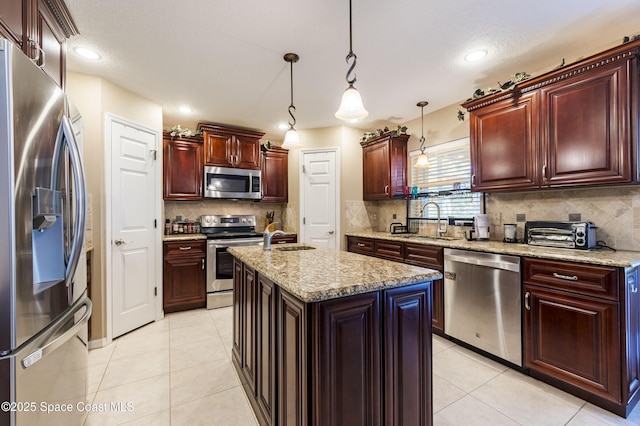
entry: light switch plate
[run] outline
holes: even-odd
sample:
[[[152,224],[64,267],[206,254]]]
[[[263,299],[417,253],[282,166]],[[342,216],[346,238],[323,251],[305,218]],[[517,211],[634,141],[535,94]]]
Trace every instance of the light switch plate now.
[[[516,214],[516,221],[519,222],[526,222],[526,214]]]
[[[581,214],[579,213],[570,213],[568,216],[568,220],[571,221],[581,221]]]

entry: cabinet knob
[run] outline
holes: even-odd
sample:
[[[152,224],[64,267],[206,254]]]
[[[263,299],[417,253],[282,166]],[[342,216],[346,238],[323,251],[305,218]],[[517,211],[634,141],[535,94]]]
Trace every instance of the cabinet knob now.
[[[544,181],[546,181],[548,180],[546,172],[547,170],[547,166],[545,163],[542,168],[542,176]]]
[[[476,175],[474,173],[471,177],[471,185],[474,186],[475,186],[475,179]]]

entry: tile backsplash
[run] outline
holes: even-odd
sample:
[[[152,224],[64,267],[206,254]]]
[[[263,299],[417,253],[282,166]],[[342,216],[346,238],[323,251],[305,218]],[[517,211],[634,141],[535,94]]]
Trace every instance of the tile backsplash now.
[[[499,241],[503,239],[503,224],[514,222],[517,226],[517,239],[523,238],[524,222],[538,220],[565,221],[574,220],[578,214],[581,221],[592,221],[596,226],[596,237],[610,247],[622,250],[640,251],[640,185],[554,190],[541,190],[525,192],[486,193],[486,209],[491,221],[490,238]],[[398,200],[370,202],[359,200],[345,202],[346,226],[345,232],[362,232],[371,231],[388,232],[392,222],[406,223],[406,204],[404,200]],[[419,233],[435,233],[435,223],[422,223]],[[470,228],[450,226],[447,235],[456,236]]]

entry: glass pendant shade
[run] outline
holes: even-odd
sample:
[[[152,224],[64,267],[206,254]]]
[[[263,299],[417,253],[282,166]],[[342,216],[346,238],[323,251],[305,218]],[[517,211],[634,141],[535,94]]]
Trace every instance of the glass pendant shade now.
[[[296,130],[292,127],[286,132],[285,136],[284,141],[282,145],[282,148],[289,149],[297,148],[301,146],[301,142],[298,134]]]
[[[353,121],[362,119],[368,116],[368,111],[364,108],[360,94],[353,85],[350,85],[343,94],[341,103],[339,108],[335,115],[335,117],[342,120]]]
[[[418,156],[415,165],[415,167],[427,167],[430,165],[429,160],[427,155],[423,150]]]

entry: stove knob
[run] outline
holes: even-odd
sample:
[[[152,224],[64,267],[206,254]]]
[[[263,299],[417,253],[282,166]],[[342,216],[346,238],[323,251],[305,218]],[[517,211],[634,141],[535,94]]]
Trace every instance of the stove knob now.
[[[585,244],[585,240],[582,238],[577,238],[576,241],[576,245],[580,247],[584,246]]]
[[[213,218],[213,223],[217,223],[218,221],[218,219],[217,218]]]
[[[246,223],[247,222],[246,218],[242,218],[242,223]]]
[[[578,230],[580,231],[577,231],[576,235],[579,237],[584,237],[585,235],[584,231],[582,230]]]

